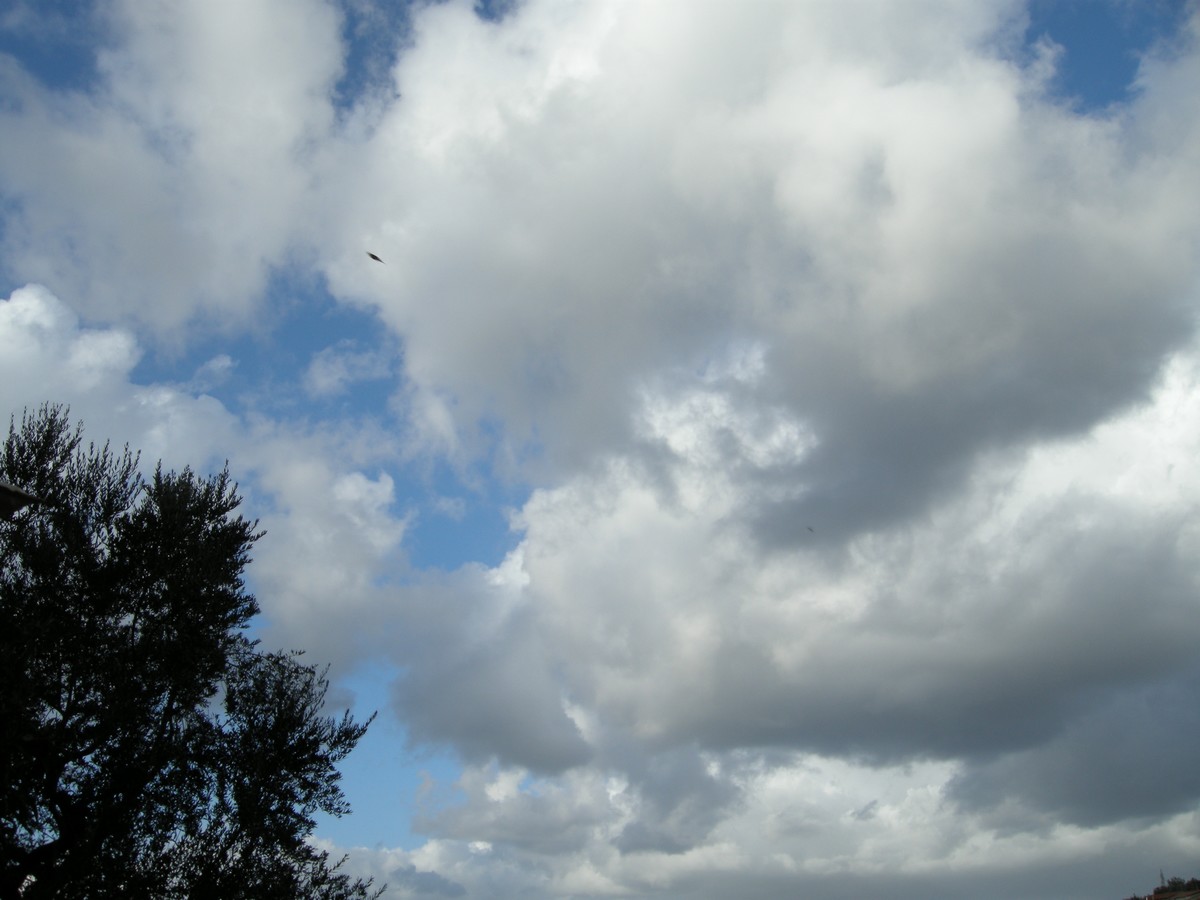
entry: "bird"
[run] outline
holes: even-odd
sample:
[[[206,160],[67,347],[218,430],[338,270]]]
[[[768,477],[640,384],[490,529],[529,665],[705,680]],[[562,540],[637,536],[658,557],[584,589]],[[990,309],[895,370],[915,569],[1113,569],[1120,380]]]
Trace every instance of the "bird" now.
[[[382,264],[383,260],[375,254],[367,250],[367,255],[373,260]]]

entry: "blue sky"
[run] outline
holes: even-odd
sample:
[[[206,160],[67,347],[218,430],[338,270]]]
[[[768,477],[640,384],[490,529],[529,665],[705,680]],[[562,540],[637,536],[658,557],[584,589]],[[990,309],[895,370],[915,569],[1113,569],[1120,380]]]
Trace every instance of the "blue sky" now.
[[[0,398],[11,412],[46,400],[69,403],[92,437],[129,443],[175,467],[230,467],[267,531],[248,573],[264,611],[258,635],[332,663],[334,703],[381,716],[343,770],[353,815],[320,824],[317,836],[402,896],[839,897],[883,888],[898,897],[1124,897],[1200,859],[1198,622],[1200,371],[1195,332],[1200,187],[1197,10],[1188,2],[557,3],[427,4],[313,0],[10,3],[0,18]]]

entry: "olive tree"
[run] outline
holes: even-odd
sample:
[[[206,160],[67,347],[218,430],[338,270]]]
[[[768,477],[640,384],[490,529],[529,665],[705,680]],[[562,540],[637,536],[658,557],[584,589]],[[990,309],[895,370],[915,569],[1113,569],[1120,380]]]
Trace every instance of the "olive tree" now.
[[[348,812],[335,765],[351,751],[370,723],[324,715],[326,672],[305,664],[297,652],[263,652],[245,631],[260,608],[242,578],[261,531],[237,512],[241,500],[227,469],[206,478],[186,469],[141,476],[136,454],[83,443],[81,425],[73,428],[63,407],[46,406],[11,423],[0,461],[0,479],[38,499],[0,523],[0,713],[7,736],[0,744],[0,849],[3,897],[88,897],[355,898],[369,896],[370,883],[352,879],[309,841],[318,811],[338,815]]]

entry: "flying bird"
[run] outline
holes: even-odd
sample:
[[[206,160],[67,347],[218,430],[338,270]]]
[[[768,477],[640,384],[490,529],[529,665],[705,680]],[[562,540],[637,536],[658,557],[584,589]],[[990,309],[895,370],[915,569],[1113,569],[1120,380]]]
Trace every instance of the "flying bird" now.
[[[380,257],[373,253],[367,250],[367,255],[373,260],[380,263],[383,263],[383,261]]]

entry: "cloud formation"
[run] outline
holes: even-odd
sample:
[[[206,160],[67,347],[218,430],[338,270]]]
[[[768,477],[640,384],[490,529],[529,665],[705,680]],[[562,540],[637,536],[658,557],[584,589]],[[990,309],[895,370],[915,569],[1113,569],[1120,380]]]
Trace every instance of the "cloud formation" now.
[[[1080,897],[1142,889],[1127,873],[1200,856],[1198,697],[1200,362],[1195,333],[1200,226],[1199,21],[1193,12],[1172,44],[1148,51],[1129,101],[1082,111],[1051,91],[1061,50],[1027,42],[1022,4],[558,3],[531,0],[486,19],[461,2],[418,7],[392,48],[342,45],[372,13],[307,2],[303,13],[263,0],[236,4],[118,4],[89,92],[47,86],[9,57],[0,58],[4,270],[24,284],[0,304],[0,397],[14,410],[40,392],[173,464],[231,460],[269,534],[252,569],[272,637],[342,666],[382,659],[399,672],[389,696],[413,749],[450,749],[463,764],[451,797],[431,786],[418,819],[420,847],[356,852],[352,862],[411,896],[853,896],[886,888],[894,896]],[[242,360],[207,352],[187,383],[139,383],[133,372],[147,348],[186,347],[195,336],[269,329],[281,282],[323,284],[339,305],[373,313],[389,334],[377,345],[332,336],[292,374],[296,397],[351,402],[369,380],[393,385],[389,410],[319,422],[313,412],[251,412],[213,396]],[[405,543],[422,518],[402,491],[442,466],[472,487],[496,475],[533,486],[512,511],[512,549],[498,566],[468,559],[452,572],[412,568]]]
[[[8,204],[0,252],[9,271],[81,300],[90,315],[134,319],[154,329],[172,331],[199,319],[220,327],[246,324],[273,269],[284,266],[297,237],[296,223],[309,216],[306,158],[328,130],[331,114],[326,97],[340,64],[333,10],[318,1],[284,15],[267,3],[169,4],[117,3],[98,15],[111,42],[96,51],[97,88],[90,92],[48,89],[7,56],[0,59],[0,84],[7,101],[0,116],[7,139],[0,153],[0,187]]]

